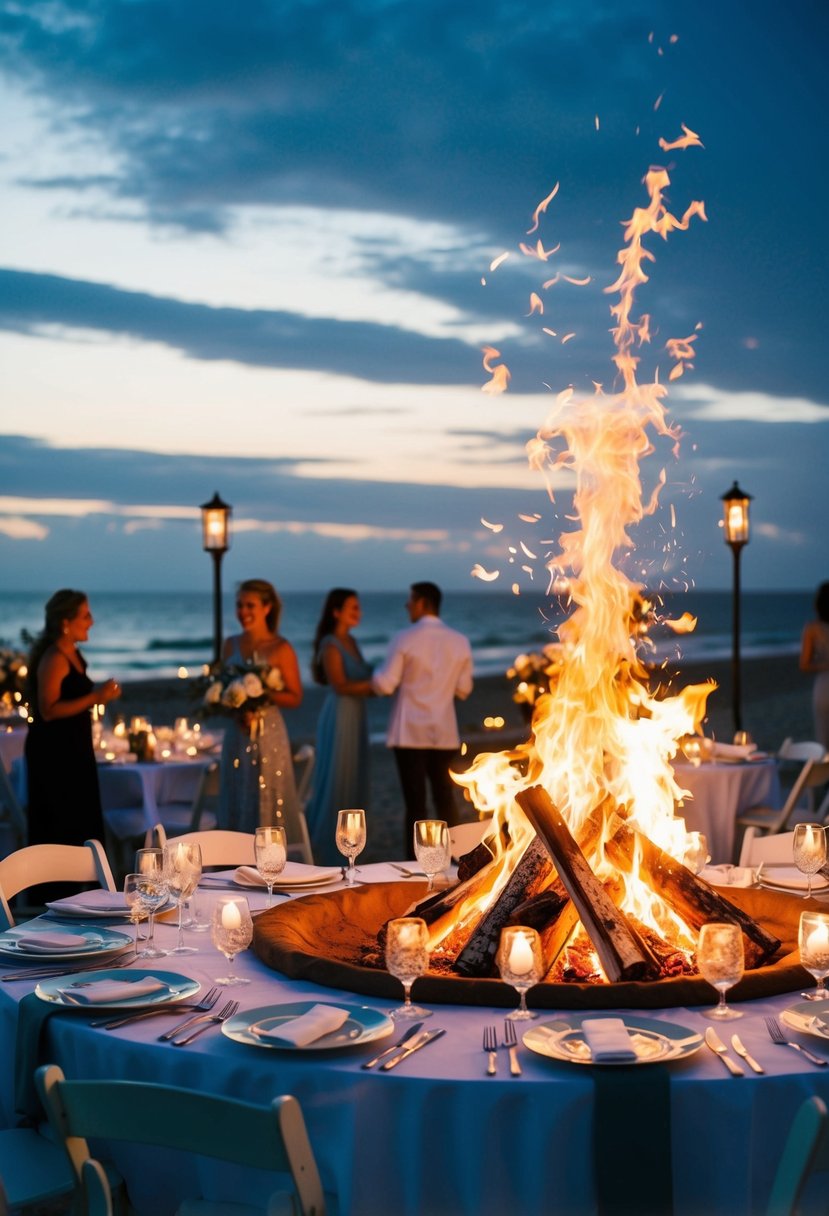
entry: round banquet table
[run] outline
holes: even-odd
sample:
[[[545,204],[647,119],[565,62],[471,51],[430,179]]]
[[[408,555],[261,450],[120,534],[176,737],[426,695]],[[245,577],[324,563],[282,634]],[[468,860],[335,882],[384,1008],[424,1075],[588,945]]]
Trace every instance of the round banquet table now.
[[[510,1077],[506,1052],[499,1051],[497,1077],[486,1077],[482,1035],[485,1024],[501,1025],[504,1009],[436,1005],[426,1027],[446,1029],[444,1036],[388,1073],[362,1070],[361,1062],[394,1040],[325,1052],[273,1050],[237,1043],[213,1028],[181,1050],[156,1039],[174,1020],[161,1016],[112,1032],[90,1027],[88,1011],[60,1010],[45,1022],[40,1060],[57,1062],[69,1076],[154,1080],[263,1104],[285,1092],[300,1100],[326,1190],[338,1193],[339,1211],[347,1216],[502,1216],[507,1211],[529,1216],[598,1212],[597,1181],[603,1164],[594,1155],[599,1114],[609,1077],[615,1108],[635,1130],[639,1149],[629,1166],[637,1180],[647,1178],[657,1152],[671,1152],[674,1216],[744,1216],[762,1210],[789,1123],[803,1099],[816,1092],[829,1103],[829,1068],[816,1068],[795,1051],[771,1044],[762,1018],[800,1000],[797,993],[743,1004],[744,1017],[720,1028],[726,1039],[735,1029],[767,1073],[734,1078],[706,1047],[685,1059],[642,1067],[600,1069],[555,1061],[519,1047],[523,1076]],[[210,1159],[180,1159],[163,1152],[119,1145],[112,1151],[139,1213],[163,1216],[196,1186],[209,1197],[253,1201],[273,1188],[273,1177],[254,1171],[239,1172]],[[267,969],[249,950],[237,959],[238,972],[252,981],[227,993],[240,999],[242,1010],[311,998],[383,1009],[388,1003],[287,979]],[[205,935],[191,935],[199,953],[159,960],[156,968],[195,977],[206,988],[226,964]],[[14,1055],[18,1001],[35,986],[31,981],[0,984],[0,1031],[8,1062]],[[710,1023],[697,1008],[647,1011],[650,1016],[702,1032]],[[15,1121],[10,1067],[6,1068],[0,1091],[6,1124]],[[392,881],[395,871],[385,864],[361,867],[363,881]],[[161,945],[173,945],[174,926],[159,924],[155,934]],[[809,1037],[808,1044],[829,1060],[829,1043]],[[264,907],[266,893],[248,892],[252,910]],[[221,879],[212,881],[208,900],[219,896]]]
[[[734,863],[738,860],[734,855],[735,847],[736,818],[739,814],[757,806],[779,807],[781,794],[777,767],[773,758],[742,763],[706,762],[697,766],[675,760],[673,766],[676,783],[691,795],[678,806],[677,813],[684,819],[688,830],[701,832],[707,837],[712,864]]]

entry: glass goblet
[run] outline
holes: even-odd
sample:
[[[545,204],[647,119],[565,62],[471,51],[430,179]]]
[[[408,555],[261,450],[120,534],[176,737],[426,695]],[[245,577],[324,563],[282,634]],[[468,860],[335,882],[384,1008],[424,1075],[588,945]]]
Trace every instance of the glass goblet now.
[[[198,952],[196,947],[185,945],[183,939],[183,911],[184,903],[195,891],[201,878],[202,868],[202,859],[200,846],[195,842],[173,841],[165,846],[163,856],[163,866],[165,879],[170,893],[176,900],[178,905],[178,924],[177,945],[170,953],[180,955]]]
[[[266,883],[268,892],[268,908],[272,907],[272,893],[275,880],[285,867],[287,859],[287,845],[285,829],[281,827],[261,826],[256,829],[254,838],[256,869]]]
[[[168,902],[169,892],[164,878],[163,859],[163,850],[159,848],[146,848],[135,851],[135,871],[141,879],[135,885],[141,907],[148,914],[148,929],[145,947],[137,956],[141,958],[159,958],[167,955],[168,951],[156,946],[154,941],[155,913]]]
[[[697,965],[701,976],[719,992],[718,1006],[704,1011],[704,1016],[719,1020],[741,1018],[742,1013],[727,1006],[724,994],[742,978],[744,967],[744,955],[742,931],[738,925],[725,923],[710,923],[702,926],[697,945]]]
[[[829,998],[829,992],[826,988],[824,981],[829,972],[829,915],[815,912],[803,912],[800,918],[798,939],[801,965],[818,981],[815,991],[801,994],[806,1000],[820,1000]]]
[[[685,850],[683,860],[684,865],[695,874],[699,874],[705,867],[711,859],[707,839],[705,835],[696,831],[687,833]]]
[[[390,1016],[396,1020],[419,1019],[431,1016],[432,1011],[411,1003],[411,988],[415,979],[427,970],[429,959],[429,937],[427,925],[421,918],[404,917],[390,920],[386,927],[385,962],[387,971],[401,981],[404,991],[404,1004],[390,1011]]]
[[[139,939],[139,925],[143,911],[138,890],[138,884],[142,877],[140,874],[131,873],[126,875],[124,881],[124,893],[125,901],[130,910],[130,922],[134,927],[134,949],[136,957],[138,957]]]
[[[365,846],[366,840],[366,828],[365,811],[361,809],[345,809],[339,811],[336,832],[336,843],[339,852],[348,859],[348,868],[346,879],[348,887],[354,886],[355,860]]]
[[[544,969],[540,938],[534,929],[523,926],[509,926],[502,929],[496,959],[501,979],[519,993],[519,1007],[505,1016],[512,1021],[534,1019],[537,1015],[528,1009],[526,1002],[526,992],[543,978]]]
[[[433,890],[435,876],[448,867],[451,859],[448,824],[444,820],[425,819],[414,822],[414,854],[428,879],[428,892]]]
[[[793,858],[798,870],[807,875],[807,891],[804,898],[810,898],[812,893],[812,876],[820,870],[826,861],[826,836],[824,828],[817,824],[797,824],[794,830],[793,845]]]
[[[237,954],[249,946],[253,936],[253,926],[247,899],[241,896],[220,897],[214,907],[211,926],[212,942],[228,959],[228,975],[216,979],[216,984],[224,986],[239,985],[249,983],[249,979],[237,976],[233,969],[234,960]]]

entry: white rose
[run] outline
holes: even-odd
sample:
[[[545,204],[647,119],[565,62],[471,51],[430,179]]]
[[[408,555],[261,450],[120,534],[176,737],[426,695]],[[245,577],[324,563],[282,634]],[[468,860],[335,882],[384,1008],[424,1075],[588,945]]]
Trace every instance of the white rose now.
[[[274,691],[282,691],[284,688],[284,683],[281,671],[278,667],[270,667],[264,675],[264,680],[267,687]]]
[[[231,708],[240,708],[249,697],[243,679],[235,679],[226,688],[221,698],[222,703]]]
[[[222,693],[222,687],[221,682],[217,681],[209,686],[204,696],[204,704],[209,705],[214,705],[219,703]]]
[[[257,698],[262,696],[264,692],[263,686],[259,677],[254,673],[250,672],[245,674],[242,680],[247,696],[251,698]]]

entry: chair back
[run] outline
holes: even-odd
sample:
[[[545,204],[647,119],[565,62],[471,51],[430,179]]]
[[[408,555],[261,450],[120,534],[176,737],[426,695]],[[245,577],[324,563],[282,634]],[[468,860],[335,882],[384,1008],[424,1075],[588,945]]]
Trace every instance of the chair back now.
[[[297,797],[304,811],[310,799],[312,788],[312,781],[315,765],[315,749],[311,744],[307,743],[301,746],[293,756]]]
[[[786,737],[777,752],[777,760],[805,761],[810,759],[820,762],[826,755],[826,750],[822,744],[816,741],[795,741],[790,737]]]
[[[758,866],[762,863],[784,863],[793,864],[793,845],[794,831],[781,832],[771,835],[759,834],[756,826],[750,826],[746,829],[742,842],[739,863],[741,867]]]
[[[818,1096],[812,1096],[804,1101],[799,1108],[791,1125],[767,1203],[766,1216],[795,1216],[800,1196],[811,1173],[826,1171],[829,1167],[829,1138],[826,1134],[827,1120],[827,1107]]]
[[[205,831],[190,832],[174,837],[175,842],[194,843],[200,846],[203,866],[207,867],[251,865],[255,865],[254,834],[221,829],[213,829]],[[153,829],[154,838],[157,846],[163,848],[168,840],[164,827],[158,822]]]
[[[325,1216],[325,1201],[319,1174],[298,1101],[290,1096],[277,1097],[266,1107],[171,1086],[120,1080],[84,1081],[67,1080],[58,1065],[46,1065],[37,1070],[35,1083],[55,1134],[65,1146],[80,1186],[84,1163],[92,1160],[87,1141],[91,1138],[139,1143],[213,1157],[240,1165],[290,1174],[302,1216]],[[97,1187],[105,1182],[98,1176]]]
[[[220,783],[220,767],[218,761],[213,761],[203,769],[194,797],[188,831],[195,832],[202,830],[202,818],[207,811],[215,809],[218,802]],[[164,807],[159,807],[162,812]]]
[[[107,857],[101,844],[95,840],[88,840],[81,846],[57,844],[36,844],[20,849],[0,860],[0,919],[6,920],[2,928],[14,927],[15,922],[8,902],[22,891],[40,884],[57,882],[96,883],[107,890],[114,891],[116,887]]]

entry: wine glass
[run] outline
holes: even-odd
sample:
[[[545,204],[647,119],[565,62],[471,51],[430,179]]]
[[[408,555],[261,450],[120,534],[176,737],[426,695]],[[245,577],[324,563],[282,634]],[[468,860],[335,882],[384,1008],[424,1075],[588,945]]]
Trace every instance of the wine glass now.
[[[707,838],[704,834],[695,831],[687,833],[683,864],[695,874],[700,874],[711,859]]]
[[[216,979],[216,983],[223,986],[247,984],[251,980],[236,975],[233,970],[233,963],[237,954],[249,946],[253,936],[253,927],[249,907],[245,897],[233,895],[220,898],[214,906],[212,920],[212,942],[227,958],[229,966],[227,975]]]
[[[429,937],[426,923],[420,918],[404,917],[390,920],[386,927],[385,961],[387,971],[401,981],[404,991],[404,1004],[389,1012],[395,1020],[420,1019],[431,1016],[432,1011],[412,1004],[410,994],[413,981],[427,970],[429,961]]]
[[[124,893],[125,901],[130,910],[130,922],[134,927],[134,949],[136,957],[138,957],[139,936],[139,925],[143,911],[138,888],[138,884],[142,876],[136,873],[130,873],[125,876],[124,883]]]
[[[812,876],[819,871],[826,861],[826,837],[824,828],[817,824],[797,824],[794,829],[793,848],[793,858],[798,870],[807,875],[808,883],[805,898],[810,898],[812,893]]]
[[[724,923],[710,923],[702,926],[697,947],[697,963],[700,975],[719,992],[718,1006],[704,1012],[704,1016],[720,1020],[739,1018],[743,1013],[726,1006],[725,993],[742,978],[744,967],[744,955],[742,931],[739,925]]]
[[[137,954],[139,958],[157,958],[166,956],[169,951],[156,947],[154,941],[155,913],[168,902],[169,892],[164,878],[163,859],[163,850],[159,848],[145,848],[137,851],[135,855],[135,871],[138,876],[136,890],[141,907],[148,914],[148,930],[145,948]]]
[[[543,978],[544,969],[540,938],[534,929],[523,926],[510,926],[502,929],[496,959],[501,979],[519,993],[520,1000],[518,1008],[506,1015],[510,1021],[534,1019],[537,1015],[528,1009],[526,1002],[526,992]]]
[[[825,978],[829,972],[829,915],[815,912],[803,912],[800,917],[798,938],[801,964],[818,982],[815,991],[801,994],[806,1000],[820,1000],[829,998],[829,994],[824,983]]]
[[[272,907],[272,893],[275,880],[285,867],[287,859],[287,845],[285,829],[281,827],[261,826],[256,829],[254,838],[256,869],[265,882],[268,892],[268,908]]]
[[[346,809],[339,811],[336,832],[336,842],[338,851],[348,859],[348,868],[346,879],[348,887],[354,886],[355,858],[364,848],[366,841],[366,829],[365,812],[361,809]]]
[[[447,868],[451,859],[448,824],[444,820],[425,819],[414,822],[414,854],[428,879],[428,892],[432,891],[436,874]]]
[[[163,854],[163,867],[165,879],[170,893],[178,902],[178,926],[177,945],[170,953],[180,955],[198,952],[196,947],[185,945],[183,941],[183,906],[197,888],[202,872],[202,861],[201,850],[198,843],[182,841],[172,841],[165,846]]]

